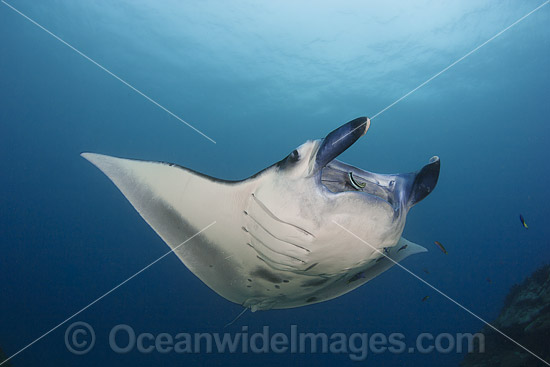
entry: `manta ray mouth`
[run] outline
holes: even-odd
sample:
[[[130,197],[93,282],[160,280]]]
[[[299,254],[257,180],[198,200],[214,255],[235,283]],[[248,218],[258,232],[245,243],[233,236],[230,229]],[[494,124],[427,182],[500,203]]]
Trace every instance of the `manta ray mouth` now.
[[[385,176],[371,173],[337,160],[334,160],[329,163],[321,170],[320,179],[322,184],[330,191],[334,193],[349,192],[356,192],[375,196],[385,201],[395,209],[396,205],[399,201],[395,194],[395,180]]]
[[[388,203],[394,210],[398,211],[403,208],[410,208],[422,200],[433,191],[437,183],[440,171],[440,158],[434,155],[423,168],[416,172],[400,174],[377,174],[360,169],[337,160],[333,160],[326,165],[320,172],[319,177],[321,184],[333,193],[352,192],[356,192],[374,196]]]

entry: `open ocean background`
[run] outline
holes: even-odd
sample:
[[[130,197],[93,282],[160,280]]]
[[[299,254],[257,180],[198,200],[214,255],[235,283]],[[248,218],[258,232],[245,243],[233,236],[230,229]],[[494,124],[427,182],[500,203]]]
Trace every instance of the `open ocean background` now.
[[[391,2],[243,1],[134,1],[10,0],[10,4],[218,142],[213,144],[0,2],[0,347],[8,357],[170,250],[102,173],[79,156],[82,151],[177,163],[212,176],[228,179],[242,179],[277,161],[306,140],[324,137],[329,131],[358,116],[372,116],[542,3],[542,1],[395,1]],[[410,212],[403,236],[431,250],[406,259],[402,264],[486,320],[494,320],[510,287],[550,260],[549,151],[550,123],[550,5],[547,5],[373,120],[369,133],[340,157],[343,161],[377,173],[417,171],[434,155],[441,156],[441,176],[435,192]],[[475,333],[484,324],[396,266],[355,291],[331,301],[300,308],[246,314],[228,329],[222,329],[242,308],[219,297],[191,273],[171,254],[11,360],[12,366],[63,366],[305,365],[326,366],[356,364],[345,354],[242,354],[113,353],[108,344],[108,333],[115,324],[130,324],[137,333],[238,332],[246,325],[251,334],[269,325],[271,333],[288,331],[295,324],[301,332],[406,334],[408,346],[421,333]],[[385,366],[449,366],[459,364],[463,354],[386,353],[369,355],[360,365]],[[65,347],[64,332],[72,321],[85,321],[94,327],[97,339],[94,349],[84,356],[72,355]],[[450,254],[441,253],[432,241],[442,241]],[[517,218],[521,212],[530,228],[525,230]]]

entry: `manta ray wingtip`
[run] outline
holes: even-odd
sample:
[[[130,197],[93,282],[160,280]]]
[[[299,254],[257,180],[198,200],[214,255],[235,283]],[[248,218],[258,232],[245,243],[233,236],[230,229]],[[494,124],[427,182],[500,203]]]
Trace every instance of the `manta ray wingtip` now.
[[[83,152],[79,155],[88,161],[95,165],[97,165],[98,162],[107,160],[110,158],[116,158],[105,155],[96,153],[88,152]]]
[[[98,167],[99,162],[103,156],[103,155],[95,153],[87,152],[83,152],[79,154],[81,155],[80,156],[85,159],[89,162]]]
[[[84,152],[80,153],[80,156],[89,161],[95,156],[98,156],[98,154],[89,152]]]

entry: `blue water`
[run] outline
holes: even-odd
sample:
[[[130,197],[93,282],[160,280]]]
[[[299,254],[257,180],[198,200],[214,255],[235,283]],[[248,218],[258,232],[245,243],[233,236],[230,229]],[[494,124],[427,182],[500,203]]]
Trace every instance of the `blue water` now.
[[[82,151],[173,162],[219,178],[242,179],[279,160],[307,139],[318,139],[355,116],[372,116],[542,3],[538,1],[394,2],[383,5],[335,2],[175,1],[48,1],[12,0],[10,4],[215,140],[215,145],[5,5],[0,3],[0,249],[0,346],[7,356],[15,353],[168,251],[167,247],[103,174],[79,156]],[[441,175],[436,191],[410,212],[403,236],[431,250],[404,260],[403,265],[487,321],[495,319],[510,286],[550,260],[548,141],[550,137],[550,5],[544,7],[374,119],[367,135],[339,158],[364,169],[381,173],[417,171],[433,154],[442,157]],[[484,324],[397,266],[362,287],[335,300],[295,309],[247,313],[227,330],[222,327],[242,309],[213,293],[171,254],[14,357],[13,366],[50,365],[270,365],[295,364],[325,366],[354,364],[347,354],[237,353],[114,353],[109,346],[108,333],[117,324],[130,324],[137,333],[238,332],[247,325],[251,334],[269,325],[271,332],[288,332],[293,324],[303,332],[404,334],[412,344],[419,333],[477,332]],[[458,365],[463,353],[387,353],[370,353],[362,365],[385,366],[431,366]],[[94,349],[81,357],[68,352],[64,340],[65,330],[74,320],[92,324],[97,337]],[[450,253],[444,256],[432,242],[441,241]],[[530,227],[526,231],[517,219],[521,212]]]

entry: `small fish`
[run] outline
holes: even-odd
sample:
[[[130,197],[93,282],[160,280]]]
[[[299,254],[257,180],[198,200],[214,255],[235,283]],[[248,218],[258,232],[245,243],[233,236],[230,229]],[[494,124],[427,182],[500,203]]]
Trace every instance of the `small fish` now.
[[[360,191],[366,186],[366,183],[361,183],[355,180],[355,179],[352,172],[348,172],[348,177],[352,186],[357,190]]]
[[[425,296],[424,298],[423,296],[422,302],[428,301],[427,300],[431,297],[429,296]]]
[[[528,226],[525,221],[523,216],[522,215],[521,213],[519,216],[519,218],[524,228],[528,229]]]
[[[434,242],[441,250],[444,254],[448,254],[448,253],[444,246],[438,241],[434,241]]]
[[[397,252],[398,252],[407,248],[409,246],[406,244],[404,245],[403,246],[399,248]]]

